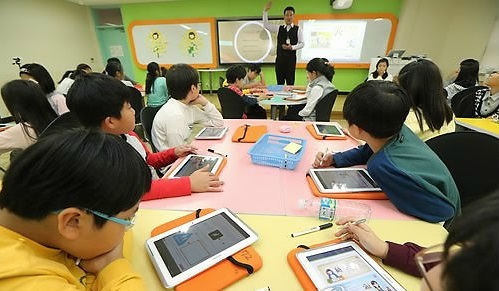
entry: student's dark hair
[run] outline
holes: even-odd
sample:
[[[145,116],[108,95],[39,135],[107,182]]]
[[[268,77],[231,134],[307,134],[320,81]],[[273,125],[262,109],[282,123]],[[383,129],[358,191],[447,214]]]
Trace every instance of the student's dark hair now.
[[[259,64],[254,63],[250,63],[248,66],[248,71],[252,71],[256,73],[256,74],[260,74],[261,72],[261,65]]]
[[[474,86],[478,84],[479,63],[477,60],[473,59],[464,59],[460,64],[460,69],[458,74],[454,82],[455,83],[463,87],[468,88]]]
[[[324,76],[331,82],[335,73],[334,66],[332,66],[326,58],[314,58],[307,63],[306,70],[309,72],[317,72]]]
[[[28,148],[16,159],[12,162],[3,179],[3,185],[0,195],[0,208],[8,210],[12,213],[24,219],[39,220],[56,211],[71,207],[95,210],[113,216],[134,206],[150,188],[151,182],[151,173],[144,161],[135,150],[119,137],[101,132],[78,129],[47,136]],[[98,228],[102,227],[106,220],[95,216],[95,223]]]
[[[166,78],[167,87],[168,91],[172,98],[177,100],[181,100],[186,98],[190,90],[192,85],[198,86],[199,80],[199,76],[197,71],[191,66],[187,64],[175,64],[167,71]]]
[[[226,77],[227,83],[235,83],[237,79],[244,79],[245,75],[246,77],[246,72],[245,68],[241,65],[234,65],[230,67],[229,67],[226,72]]]
[[[388,59],[384,58],[382,58],[377,62],[376,67],[376,69],[372,72],[371,73],[373,77],[374,78],[378,78],[379,74],[377,70],[380,63],[385,63],[387,65],[387,69],[389,67],[389,63]],[[386,70],[382,76],[381,76],[384,81],[388,76],[388,72]]]
[[[86,74],[85,70],[91,70],[91,67],[88,65],[83,63],[78,65],[77,65],[76,69],[73,72],[70,77],[70,78],[74,80],[75,79],[83,74]]]
[[[107,64],[105,70],[107,74],[108,75],[112,77],[116,77],[117,73],[119,72],[123,74],[123,68],[121,64],[121,63],[113,61]]]
[[[58,83],[59,84],[66,78],[68,77],[74,80],[75,79],[79,76],[86,73],[84,70],[90,70],[91,72],[91,68],[89,65],[85,64],[82,63],[77,66],[75,70],[70,70],[65,72]]]
[[[404,66],[399,72],[398,81],[401,87],[405,89],[412,100],[412,108],[415,114],[419,124],[420,130],[423,131],[423,119],[431,131],[437,131],[444,126],[445,123],[449,123],[453,118],[453,113],[447,102],[443,87],[443,83],[440,71],[437,65],[430,60],[420,59],[418,61],[412,62]]]
[[[120,112],[126,102],[130,102],[130,91],[125,84],[116,79],[106,75],[98,73],[88,73],[77,78],[69,90],[66,100],[67,105],[71,112],[73,112],[84,126],[89,127],[99,128],[103,120],[108,117],[112,117],[121,118]]]
[[[40,134],[57,116],[47,99],[45,94],[37,83],[27,80],[12,80],[4,85],[1,89],[1,94],[5,105],[14,118],[15,122],[21,124],[26,134],[35,140]],[[31,136],[28,130],[28,127],[34,129],[36,136]]]
[[[42,89],[45,94],[52,93],[55,89],[55,85],[53,79],[45,67],[39,64],[35,63],[25,64],[25,65],[21,66],[19,74],[26,74],[32,77],[36,80]]]
[[[121,60],[120,62],[119,58],[115,57],[111,57],[107,59],[107,63],[114,62],[120,63],[121,65]]]
[[[294,7],[290,6],[286,6],[288,7],[284,8],[283,13],[284,15],[286,12],[287,11],[292,11],[293,13],[294,14],[295,14],[295,10]]]
[[[442,279],[444,282],[445,290],[452,291],[477,290],[499,290],[499,281],[497,277],[497,267],[499,260],[499,213],[499,192],[497,189],[495,192],[471,204],[467,207],[463,209],[463,213],[455,219],[449,230],[449,233],[444,245],[444,253],[443,257],[446,263],[442,274]],[[450,252],[451,246],[460,245],[462,247],[454,252]]]
[[[168,70],[167,67],[163,66],[160,67],[161,72],[161,76],[166,77],[166,74]]]
[[[154,62],[150,62],[147,66],[147,72],[145,84],[145,93],[150,95],[152,86],[153,85],[156,78],[159,77],[160,67],[158,63]]]
[[[409,111],[411,102],[405,91],[399,86],[393,82],[381,81],[368,81],[357,86],[347,97],[344,103],[343,112],[344,117],[350,125],[354,124],[376,138],[387,138],[396,134],[400,131]]]

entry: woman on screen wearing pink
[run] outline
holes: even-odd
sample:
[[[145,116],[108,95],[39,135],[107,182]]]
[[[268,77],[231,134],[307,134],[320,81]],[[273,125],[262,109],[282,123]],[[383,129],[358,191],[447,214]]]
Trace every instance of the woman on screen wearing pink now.
[[[384,264],[394,267],[414,276],[423,277],[421,290],[442,291],[499,290],[499,284],[497,266],[499,259],[499,234],[497,230],[499,226],[499,192],[497,191],[463,209],[463,214],[457,217],[450,228],[444,244],[426,248],[413,243],[406,243],[402,245],[392,242],[382,240],[365,224],[356,225],[345,219],[336,222],[344,227],[334,235],[346,239],[351,239],[355,241],[367,251],[373,255],[382,259]]]
[[[382,58],[377,62],[376,66],[376,70],[370,73],[367,80],[378,80],[389,81],[393,81],[393,77],[387,70],[389,66],[389,64],[388,59],[384,58]]]

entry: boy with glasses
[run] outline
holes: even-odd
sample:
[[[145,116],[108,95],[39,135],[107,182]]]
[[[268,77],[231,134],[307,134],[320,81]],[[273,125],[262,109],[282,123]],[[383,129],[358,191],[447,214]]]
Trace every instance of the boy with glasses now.
[[[46,137],[29,147],[11,164],[4,177],[0,200],[0,290],[146,290],[143,281],[123,256],[123,238],[126,230],[131,227],[141,198],[151,185],[151,175],[147,166],[138,154],[119,137],[105,134],[99,131],[74,130]]]

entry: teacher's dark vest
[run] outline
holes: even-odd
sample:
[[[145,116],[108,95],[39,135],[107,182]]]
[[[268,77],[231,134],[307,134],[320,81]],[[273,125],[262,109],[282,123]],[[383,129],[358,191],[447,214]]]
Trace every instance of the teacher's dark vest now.
[[[299,26],[295,25],[288,31],[286,29],[286,25],[281,25],[278,32],[277,39],[277,57],[282,56],[295,56],[297,51],[293,50],[286,50],[282,49],[282,44],[286,44],[286,40],[289,36],[291,46],[292,45],[296,45],[298,42],[298,27]]]

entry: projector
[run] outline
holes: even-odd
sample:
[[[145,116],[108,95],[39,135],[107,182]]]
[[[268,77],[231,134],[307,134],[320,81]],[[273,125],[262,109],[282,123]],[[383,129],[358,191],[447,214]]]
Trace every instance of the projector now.
[[[353,0],[331,0],[330,3],[332,5],[333,9],[337,9],[341,10],[342,9],[346,9],[350,8],[353,2]]]

